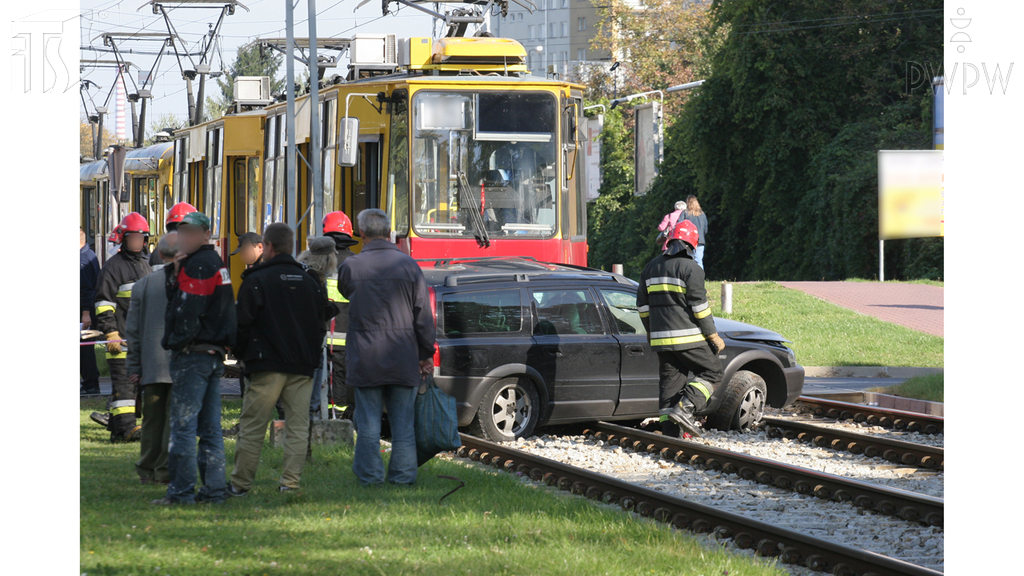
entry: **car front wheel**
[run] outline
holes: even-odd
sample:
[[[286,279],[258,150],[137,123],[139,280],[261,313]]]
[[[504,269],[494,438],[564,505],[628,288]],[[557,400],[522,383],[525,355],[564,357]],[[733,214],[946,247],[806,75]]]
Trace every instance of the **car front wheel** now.
[[[717,411],[707,417],[707,426],[721,430],[735,430],[746,431],[755,426],[762,418],[764,411],[767,389],[763,378],[755,373],[745,370],[739,370],[729,381]]]
[[[470,427],[470,434],[497,442],[505,442],[532,435],[540,416],[540,403],[538,395],[531,381],[525,377],[509,377],[497,381],[485,392],[475,418]]]

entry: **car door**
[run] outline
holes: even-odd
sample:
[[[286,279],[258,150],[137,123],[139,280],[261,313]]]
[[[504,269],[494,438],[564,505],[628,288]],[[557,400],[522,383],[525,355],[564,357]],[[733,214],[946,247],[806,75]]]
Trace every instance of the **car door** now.
[[[618,403],[614,415],[652,415],[658,413],[659,389],[659,365],[657,353],[651,350],[645,330],[637,309],[635,291],[623,288],[600,288],[599,292],[605,305],[605,309],[615,327],[614,334],[620,350],[620,389]]]
[[[619,343],[602,320],[595,294],[585,285],[530,288],[530,301],[534,322],[532,347],[529,356],[530,365],[537,369],[549,385],[549,422],[593,419],[613,415],[619,393]]]

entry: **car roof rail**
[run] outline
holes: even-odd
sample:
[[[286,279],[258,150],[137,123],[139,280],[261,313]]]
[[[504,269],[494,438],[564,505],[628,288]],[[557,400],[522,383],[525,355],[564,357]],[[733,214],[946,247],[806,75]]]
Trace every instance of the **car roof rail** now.
[[[549,279],[553,277],[558,277],[558,271],[548,272],[517,272],[513,273],[497,272],[486,272],[462,274],[448,274],[444,280],[444,286],[453,287],[461,284],[480,282],[480,281],[508,279],[517,282],[529,282],[535,280]],[[591,280],[599,280],[614,281],[618,283],[632,284],[628,279],[611,273],[583,268],[578,271],[579,275]]]

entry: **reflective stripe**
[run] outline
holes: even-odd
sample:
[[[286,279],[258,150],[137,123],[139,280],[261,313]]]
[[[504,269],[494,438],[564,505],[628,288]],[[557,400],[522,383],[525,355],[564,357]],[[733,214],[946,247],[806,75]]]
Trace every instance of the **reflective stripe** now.
[[[702,311],[695,313],[695,318],[700,319],[704,318],[710,315],[712,313],[711,312],[710,308],[707,308]]]
[[[688,329],[665,331],[659,331],[651,332],[651,338],[670,338],[697,334],[701,334],[701,330],[698,328],[691,328],[693,329]]]
[[[646,318],[649,317],[649,312],[642,312],[638,315],[642,318]]]
[[[689,385],[699,390],[704,395],[706,400],[709,400],[711,396],[711,393],[708,387],[704,383],[700,381],[695,380],[690,382],[689,381]]]
[[[333,409],[337,410],[342,411],[346,410],[349,407],[345,406],[341,406],[332,404],[329,404],[328,407],[330,409],[334,408]]]
[[[695,313],[700,312],[704,310],[709,308],[709,302],[706,301],[702,303],[692,307],[692,311]]]
[[[116,311],[117,306],[115,302],[105,301],[98,301],[95,303],[96,309],[96,314],[98,315],[104,312],[109,311],[113,312]]]
[[[106,353],[106,359],[110,360],[111,359],[126,359],[127,355],[127,351],[123,351],[123,352],[116,354],[112,354],[109,352]]]
[[[669,292],[686,293],[686,288],[682,286],[671,284],[656,284],[648,287],[648,293],[659,292]]]
[[[134,286],[135,282],[119,285],[116,295],[117,298],[130,298],[133,286]]]
[[[677,278],[671,277],[656,277],[654,278],[650,278],[645,281],[645,284],[649,287],[655,284],[672,284],[681,286],[685,286],[685,283],[681,280]]]
[[[131,406],[120,407],[118,408],[114,408],[110,411],[111,416],[117,416],[121,414],[132,413],[136,412],[135,411],[134,401]]]
[[[135,399],[128,399],[126,400],[120,400],[114,401],[110,403],[110,408],[135,407]]]
[[[340,346],[343,347],[347,344],[345,338],[328,338],[329,344],[336,346]]]
[[[645,313],[649,312],[649,305],[645,305],[638,307],[637,311],[641,313]]]
[[[328,278],[326,282],[329,300],[335,302],[348,303],[349,301],[337,290],[337,276]]]
[[[703,336],[699,334],[698,335],[673,338],[651,339],[650,346],[667,346],[681,344],[685,344],[697,342],[704,340]]]

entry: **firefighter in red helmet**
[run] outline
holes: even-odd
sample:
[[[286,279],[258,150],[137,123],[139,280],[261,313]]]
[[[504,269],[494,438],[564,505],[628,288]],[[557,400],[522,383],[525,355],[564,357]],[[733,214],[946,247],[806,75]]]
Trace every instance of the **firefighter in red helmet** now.
[[[127,348],[122,338],[134,283],[152,271],[143,252],[150,230],[147,220],[137,212],[132,212],[124,217],[108,239],[121,247],[117,252],[103,264],[97,283],[95,302],[95,327],[104,334],[106,342],[106,358],[111,377],[113,391],[108,403],[109,415],[93,414],[93,419],[106,425],[111,434],[110,442],[118,442],[139,440],[140,427],[136,425],[135,387],[128,378],[126,367]]]
[[[670,232],[666,250],[647,264],[641,275],[637,298],[638,309],[652,348],[658,355],[660,366],[659,399],[660,417],[664,427],[670,432],[673,423],[692,435],[700,436],[696,419],[707,407],[716,386],[722,380],[723,372],[718,355],[726,346],[717,332],[706,295],[704,271],[693,259],[693,251],[698,244],[699,234],[692,222],[685,220],[676,224]],[[687,375],[692,372],[694,377],[687,381]]]
[[[347,404],[345,381],[346,375],[345,352],[345,341],[348,324],[348,300],[343,297],[337,288],[337,272],[327,278],[328,296],[330,301],[335,302],[339,309],[338,315],[333,319],[328,343],[332,352],[331,398],[328,407],[334,414],[347,418],[351,416],[352,407]],[[323,234],[334,240],[338,258],[339,267],[344,260],[355,255],[350,248],[358,243],[353,237],[353,227],[350,219],[343,211],[336,211],[326,214],[323,221]]]
[[[179,202],[169,209],[165,219],[165,227],[167,233],[175,230],[186,214],[196,212],[196,208],[188,202]],[[150,267],[164,264],[157,251],[155,249],[149,258]]]

